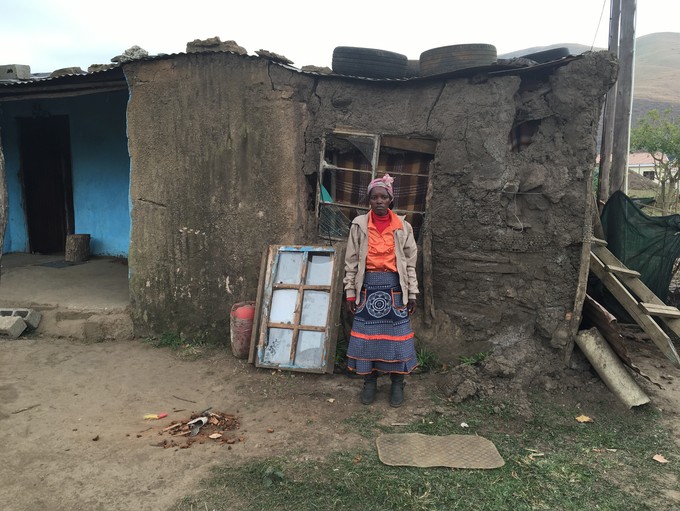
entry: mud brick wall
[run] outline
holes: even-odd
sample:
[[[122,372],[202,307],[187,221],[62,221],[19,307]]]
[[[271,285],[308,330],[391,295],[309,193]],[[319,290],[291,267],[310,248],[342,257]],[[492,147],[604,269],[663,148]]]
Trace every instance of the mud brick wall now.
[[[589,237],[590,182],[594,165],[597,125],[604,96],[616,77],[616,61],[608,52],[589,53],[558,66],[491,75],[433,77],[404,81],[376,81],[305,73],[261,59],[224,53],[194,54],[125,65],[131,93],[128,115],[131,160],[132,240],[130,251],[131,291],[138,331],[196,330],[197,324],[214,336],[227,335],[228,307],[237,300],[255,297],[261,252],[268,243],[326,243],[316,235],[314,211],[308,207],[319,165],[321,138],[332,129],[341,128],[373,133],[437,139],[432,200],[428,211],[433,239],[433,292],[437,314],[432,328],[426,329],[416,317],[416,333],[446,360],[496,344],[509,344],[534,335],[560,347],[555,335],[574,307],[583,239]]]

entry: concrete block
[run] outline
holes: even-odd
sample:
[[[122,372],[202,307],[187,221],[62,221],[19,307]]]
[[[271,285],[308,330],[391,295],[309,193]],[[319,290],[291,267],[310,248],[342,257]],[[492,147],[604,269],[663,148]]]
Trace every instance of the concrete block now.
[[[0,334],[14,338],[17,338],[23,333],[27,326],[25,322],[22,318],[14,316],[0,316]]]
[[[35,330],[39,325],[42,317],[41,313],[33,309],[14,309],[14,313],[13,316],[20,317],[24,320],[27,325],[27,328],[31,330]]]
[[[33,330],[37,328],[41,320],[41,313],[33,309],[17,308],[0,308],[0,317],[21,317],[24,321],[29,329]]]
[[[5,80],[27,80],[31,78],[30,66],[26,65],[14,64],[9,65],[0,65],[0,81]]]

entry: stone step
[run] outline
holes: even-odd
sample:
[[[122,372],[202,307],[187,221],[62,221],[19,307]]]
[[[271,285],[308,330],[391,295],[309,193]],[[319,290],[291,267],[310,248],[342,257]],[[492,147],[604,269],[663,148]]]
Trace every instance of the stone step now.
[[[36,331],[39,335],[78,339],[90,342],[99,342],[116,339],[133,339],[133,328],[132,319],[128,309],[101,310],[72,309],[57,307],[46,307],[41,310],[42,320],[39,327]]]

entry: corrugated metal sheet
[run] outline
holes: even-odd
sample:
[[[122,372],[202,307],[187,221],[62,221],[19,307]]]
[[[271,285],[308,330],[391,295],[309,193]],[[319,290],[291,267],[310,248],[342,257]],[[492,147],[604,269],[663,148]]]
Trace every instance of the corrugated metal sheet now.
[[[271,63],[302,74],[330,78],[339,78],[375,82],[407,82],[440,80],[472,76],[478,74],[486,74],[493,76],[512,74],[523,74],[529,72],[536,72],[561,66],[581,57],[577,56],[567,57],[556,61],[524,67],[519,67],[498,63],[479,67],[463,69],[440,74],[393,79],[371,78],[358,76],[342,75],[334,73],[328,74],[299,69],[292,66],[268,58],[255,55],[240,55],[241,57],[256,60],[269,60]],[[72,84],[81,88],[88,83],[96,88],[98,82],[124,80],[123,63],[113,68],[89,73],[67,74],[56,77],[52,77],[47,73],[36,74],[32,80],[12,80],[0,81],[0,99],[15,94],[19,90],[25,92],[39,85],[46,87],[61,85],[65,86]],[[139,58],[129,62],[140,62],[173,59],[177,57],[197,54],[193,53],[184,53],[163,54]],[[238,54],[233,52],[213,51],[196,53],[225,53]]]

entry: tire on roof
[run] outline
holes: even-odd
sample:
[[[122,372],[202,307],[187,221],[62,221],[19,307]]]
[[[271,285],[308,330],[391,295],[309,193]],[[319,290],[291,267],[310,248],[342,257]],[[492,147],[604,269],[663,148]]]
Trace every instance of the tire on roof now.
[[[567,47],[552,48],[554,49],[545,50],[524,55],[520,56],[523,58],[526,58],[534,61],[538,63],[544,63],[549,62],[570,56],[571,52]]]
[[[334,48],[332,62],[332,68],[335,73],[346,75],[374,78],[403,78],[407,73],[407,56],[397,53],[378,49],[342,46]]]
[[[497,51],[495,46],[488,44],[461,44],[439,47],[424,51],[420,56],[420,74],[423,76],[449,72],[467,68],[483,66],[493,64],[497,61]]]

